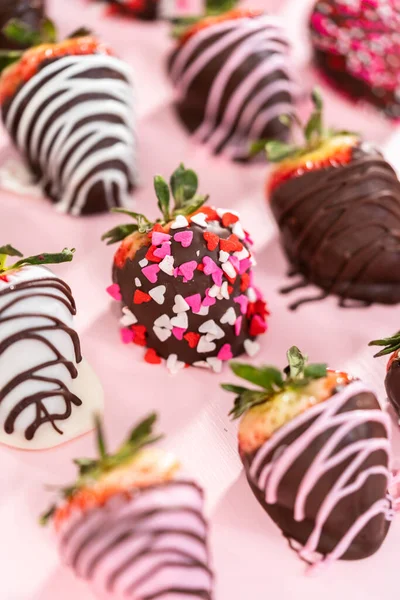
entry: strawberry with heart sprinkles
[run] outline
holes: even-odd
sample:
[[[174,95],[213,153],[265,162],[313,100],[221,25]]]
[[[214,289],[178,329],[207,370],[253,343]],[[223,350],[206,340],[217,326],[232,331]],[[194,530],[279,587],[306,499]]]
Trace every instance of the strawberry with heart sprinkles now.
[[[180,165],[170,178],[170,187],[162,177],[156,176],[154,181],[158,204],[163,217],[152,223],[143,215],[120,209],[113,211],[131,216],[135,222],[118,226],[102,236],[109,244],[121,242],[114,258],[113,283],[107,290],[115,301],[122,299],[121,337],[123,342],[147,347],[145,358],[150,364],[157,364],[164,358],[171,373],[176,373],[188,365],[221,371],[223,362],[243,353],[254,356],[260,348],[256,338],[266,332],[269,313],[261,293],[253,284],[253,267],[255,261],[251,251],[252,239],[244,229],[236,212],[212,208],[204,205],[208,197],[197,194],[198,180],[196,173]],[[175,206],[171,209],[171,191]]]

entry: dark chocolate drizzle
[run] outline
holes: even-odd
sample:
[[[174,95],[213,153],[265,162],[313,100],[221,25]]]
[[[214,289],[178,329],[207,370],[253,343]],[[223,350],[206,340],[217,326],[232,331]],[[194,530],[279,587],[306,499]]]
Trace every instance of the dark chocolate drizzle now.
[[[5,432],[10,435],[14,432],[16,420],[27,409],[34,404],[36,413],[35,420],[25,429],[25,437],[28,441],[33,439],[38,429],[45,423],[50,423],[56,432],[63,436],[61,429],[57,426],[57,422],[66,420],[71,416],[73,406],[79,407],[83,403],[76,395],[72,394],[68,388],[60,379],[39,373],[53,366],[63,365],[74,380],[79,374],[74,363],[66,359],[59,351],[54,344],[44,337],[46,331],[61,331],[68,335],[73,343],[76,363],[82,360],[79,338],[76,332],[67,326],[59,318],[38,313],[23,313],[7,316],[8,309],[14,307],[28,298],[51,298],[65,306],[72,315],[76,315],[76,307],[70,288],[66,283],[59,279],[47,278],[18,283],[0,291],[0,298],[10,297],[10,301],[0,308],[0,325],[26,318],[36,318],[49,321],[48,325],[39,325],[27,328],[5,338],[0,344],[0,358],[12,345],[25,340],[34,340],[48,347],[54,354],[54,360],[43,363],[20,373],[8,382],[0,391],[0,403],[19,386],[28,381],[38,381],[51,385],[51,389],[44,389],[23,398],[15,405],[8,415],[4,425]],[[44,401],[57,396],[62,397],[65,403],[65,412],[52,414],[46,407]],[[61,292],[63,296],[52,293],[39,291],[48,288]],[[18,295],[13,297],[15,293],[27,290],[32,293]]]
[[[378,152],[365,144],[353,149],[352,161],[346,165],[307,172],[303,176],[286,181],[273,190],[271,197],[271,206],[280,230],[283,247],[295,273],[302,276],[300,284],[283,290],[285,294],[299,287],[304,287],[306,282],[319,286],[323,291],[317,297],[303,298],[289,307],[295,309],[306,302],[322,299],[331,293],[341,297],[341,306],[355,306],[347,300],[359,300],[358,306],[367,306],[374,302],[393,304],[400,302],[400,183],[394,171]]]

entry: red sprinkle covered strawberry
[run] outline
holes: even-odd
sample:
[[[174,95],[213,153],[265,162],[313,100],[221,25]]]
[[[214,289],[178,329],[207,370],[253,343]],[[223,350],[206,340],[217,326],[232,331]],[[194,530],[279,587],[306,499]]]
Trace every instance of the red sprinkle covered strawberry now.
[[[391,355],[387,366],[387,372],[385,382],[386,390],[389,400],[399,417],[400,417],[400,332],[391,337],[380,340],[374,340],[368,345],[375,346],[383,346],[384,348],[374,356],[378,357],[390,354]]]
[[[208,529],[203,513],[203,492],[196,483],[179,475],[180,466],[174,456],[167,452],[148,447],[159,439],[151,433],[157,416],[152,415],[135,427],[123,445],[113,455],[107,451],[101,425],[97,425],[97,442],[99,455],[97,459],[86,458],[74,460],[80,472],[77,481],[72,485],[61,490],[61,500],[43,516],[42,523],[52,520],[57,535],[62,562],[73,570],[76,576],[87,581],[101,598],[133,600],[176,596],[201,600],[212,600],[213,576],[209,566]]]
[[[250,248],[252,243],[248,234],[243,228],[236,212],[216,209],[204,205],[207,198],[197,194],[198,180],[195,173],[182,165],[171,175],[170,186],[160,177],[155,177],[155,188],[162,217],[153,223],[142,215],[121,210],[132,217],[136,222],[117,227],[103,236],[109,243],[122,242],[114,257],[113,282],[108,291],[112,296],[123,304],[122,338],[125,343],[133,343],[147,347],[146,360],[152,363],[160,362],[164,358],[170,371],[175,372],[187,365],[202,366],[219,372],[223,362],[246,351],[251,356],[258,351],[257,336],[266,332],[268,311],[260,293],[254,286],[252,268],[254,261]],[[171,190],[175,204],[171,208]]]

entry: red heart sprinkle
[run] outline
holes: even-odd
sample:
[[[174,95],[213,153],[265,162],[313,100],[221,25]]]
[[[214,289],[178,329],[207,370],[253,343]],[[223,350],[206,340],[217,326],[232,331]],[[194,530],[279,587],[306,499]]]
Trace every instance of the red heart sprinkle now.
[[[146,353],[144,358],[147,363],[152,364],[161,364],[162,360],[153,348],[149,348]]]
[[[197,266],[197,270],[202,271],[204,271],[204,267],[203,263],[199,263]]]
[[[188,343],[191,349],[196,348],[200,338],[200,334],[193,332],[188,332],[183,336],[184,338]]]
[[[161,262],[162,259],[154,254],[154,253],[157,248],[156,246],[151,245],[146,254],[145,257],[147,260],[158,263]]]
[[[239,220],[238,216],[235,215],[229,212],[228,212],[224,214],[222,218],[222,223],[224,227],[228,227],[231,225],[235,224]]]
[[[207,243],[207,247],[209,251],[212,251],[216,249],[219,243],[220,239],[217,235],[211,232],[204,232],[203,236]]]
[[[232,295],[234,289],[233,286],[228,286],[228,291],[229,295]]]
[[[240,289],[243,293],[245,291],[249,288],[250,282],[250,276],[248,273],[244,273],[241,278],[241,282]]]
[[[265,333],[267,329],[267,325],[266,323],[259,315],[255,315],[252,319],[251,322],[249,332],[252,337]]]
[[[149,302],[152,300],[151,296],[144,292],[138,289],[135,290],[135,291],[133,300],[134,304],[140,304]]]
[[[241,243],[236,235],[232,234],[227,240],[221,239],[220,242],[220,249],[226,252],[234,252],[236,251],[240,252],[243,248],[243,244]]]

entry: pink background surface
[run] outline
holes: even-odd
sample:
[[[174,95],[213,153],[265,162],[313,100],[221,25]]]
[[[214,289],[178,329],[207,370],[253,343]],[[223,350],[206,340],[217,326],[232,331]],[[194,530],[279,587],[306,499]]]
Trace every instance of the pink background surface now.
[[[254,500],[244,478],[236,450],[236,425],[226,418],[233,398],[219,390],[218,383],[231,378],[227,369],[220,376],[191,368],[172,378],[165,369],[142,363],[143,349],[120,345],[115,309],[104,290],[109,283],[113,250],[98,242],[101,234],[118,221],[118,217],[106,216],[79,220],[57,215],[47,201],[1,192],[0,234],[2,243],[11,243],[26,252],[55,251],[67,245],[78,249],[73,263],[59,267],[56,271],[71,285],[78,305],[77,329],[81,332],[83,351],[102,379],[106,394],[106,422],[110,444],[115,444],[124,436],[129,425],[152,410],[160,412],[160,429],[168,434],[164,445],[179,454],[187,471],[193,473],[206,488],[211,525],[211,540],[217,576],[216,600],[264,600],[269,597],[284,600],[295,598],[311,600],[360,597],[372,600],[392,594],[397,581],[400,522],[396,520],[381,551],[369,560],[352,563],[339,563],[315,579],[305,578],[303,565],[292,554],[277,529]],[[272,313],[269,333],[263,338],[260,360],[285,366],[284,353],[289,346],[296,343],[314,360],[324,360],[334,367],[349,369],[376,387],[383,402],[385,361],[373,360],[367,341],[399,329],[399,307],[375,307],[363,310],[342,310],[333,297],[319,304],[310,304],[293,314],[286,309],[287,300],[276,292],[285,281],[286,264],[278,243],[276,230],[262,192],[267,169],[262,165],[241,167],[210,157],[205,149],[194,146],[178,123],[171,106],[172,91],[163,67],[170,43],[165,24],[149,25],[102,18],[102,8],[79,0],[51,0],[50,9],[65,34],[84,23],[103,36],[133,68],[136,86],[141,188],[135,195],[138,210],[152,216],[156,211],[151,179],[156,172],[168,176],[181,160],[199,172],[202,190],[210,193],[214,205],[240,210],[245,224],[255,239],[258,262],[257,281],[269,302]],[[75,580],[67,570],[60,568],[51,532],[39,528],[36,518],[52,499],[44,485],[64,483],[73,477],[72,457],[93,453],[93,437],[88,436],[47,453],[23,453],[0,447],[0,598],[6,600],[94,600],[86,585]],[[400,136],[393,127],[370,110],[356,108],[327,89],[326,98],[329,123],[362,131],[385,150],[395,167],[400,167],[398,148]],[[316,79],[308,65],[309,51],[303,34],[310,0],[252,1],[251,6],[269,7],[283,16],[294,41],[298,75],[309,90]],[[10,154],[8,138],[0,135],[0,162]],[[396,430],[393,441],[399,448],[400,436]]]

